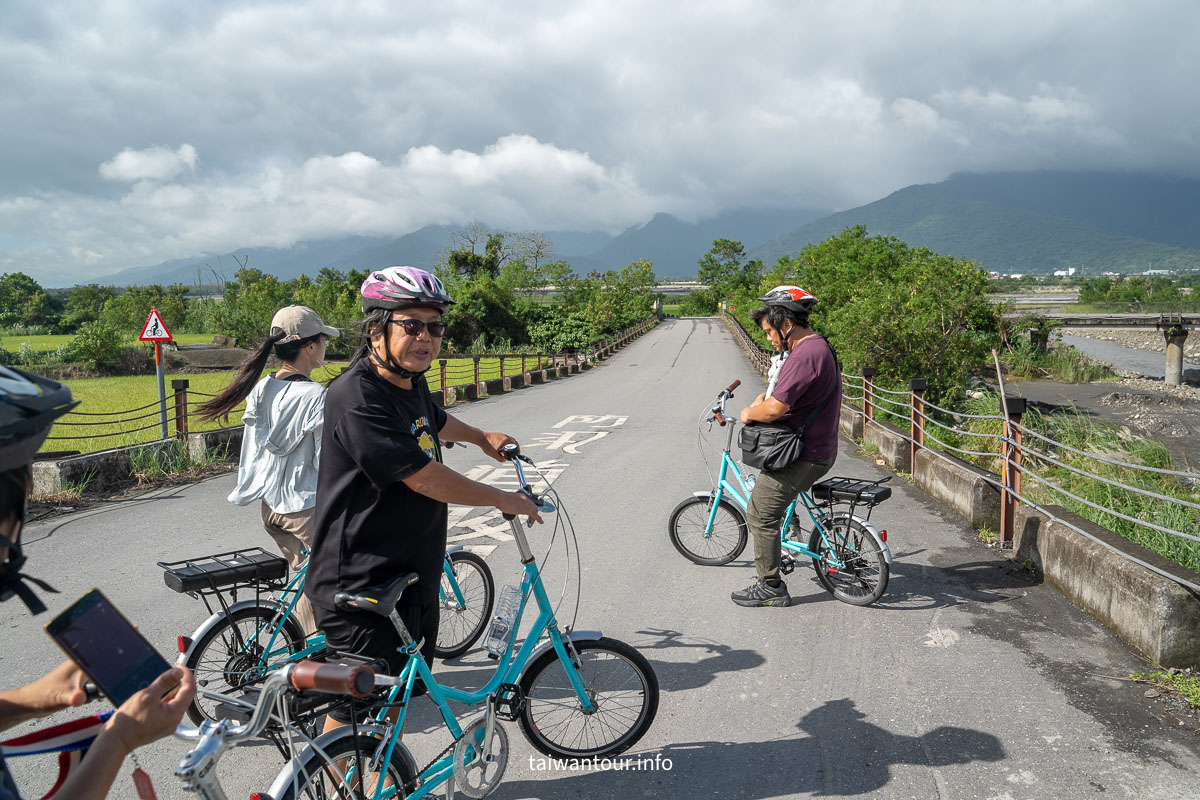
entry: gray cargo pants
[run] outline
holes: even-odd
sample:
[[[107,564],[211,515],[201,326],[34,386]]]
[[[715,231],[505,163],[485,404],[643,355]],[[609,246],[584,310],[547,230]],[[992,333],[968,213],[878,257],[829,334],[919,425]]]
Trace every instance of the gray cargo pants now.
[[[836,458],[820,462],[799,461],[783,469],[775,471],[764,471],[758,476],[748,504],[747,522],[754,543],[756,571],[759,579],[772,585],[779,582],[781,557],[780,532],[785,511],[800,492],[806,491],[818,480],[831,470]]]

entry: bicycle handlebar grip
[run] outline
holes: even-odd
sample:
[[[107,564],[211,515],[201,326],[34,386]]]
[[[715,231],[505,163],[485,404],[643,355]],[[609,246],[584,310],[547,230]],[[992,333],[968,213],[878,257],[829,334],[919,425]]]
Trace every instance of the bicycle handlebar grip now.
[[[328,664],[305,660],[295,663],[290,680],[294,688],[301,691],[314,691],[348,695],[358,698],[366,697],[375,687],[374,674],[370,667],[364,664],[354,665]]]
[[[733,392],[741,383],[740,379],[734,381],[727,387],[726,392]]]
[[[714,414],[716,420],[720,426],[725,426],[728,420],[724,416],[719,409],[714,409]]]

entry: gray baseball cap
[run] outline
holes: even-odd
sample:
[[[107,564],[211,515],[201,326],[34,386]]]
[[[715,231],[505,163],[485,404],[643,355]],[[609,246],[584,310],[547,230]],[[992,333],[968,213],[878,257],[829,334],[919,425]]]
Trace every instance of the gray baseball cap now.
[[[338,329],[325,325],[320,316],[310,308],[304,306],[294,305],[280,309],[274,316],[271,323],[272,334],[276,328],[283,330],[287,335],[276,343],[282,344],[323,334],[333,339],[341,335]]]

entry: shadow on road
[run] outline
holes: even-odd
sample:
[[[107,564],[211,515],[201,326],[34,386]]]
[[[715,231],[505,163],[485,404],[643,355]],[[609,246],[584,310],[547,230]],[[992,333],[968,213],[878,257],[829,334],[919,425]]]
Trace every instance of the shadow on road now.
[[[596,765],[554,761],[539,755],[527,756],[527,763],[513,765],[536,772],[553,771],[562,775],[548,780],[505,780],[493,795],[498,798],[555,797],[619,797],[630,793],[647,794],[657,785],[669,797],[710,796],[719,785],[723,795],[741,798],[767,798],[792,795],[851,796],[877,792],[892,781],[891,766],[901,764],[941,767],[978,761],[996,762],[1007,756],[998,738],[971,728],[944,725],[917,736],[896,734],[868,721],[849,698],[829,701],[802,717],[796,725],[802,735],[792,738],[746,743],[703,741],[674,744],[657,751],[629,754]],[[930,796],[936,795],[934,779],[929,776],[927,788]],[[922,787],[906,786],[907,792],[922,791]]]
[[[950,562],[942,566],[917,563],[911,559],[923,552],[918,550],[894,555],[887,591],[876,604],[880,608],[903,611],[932,609],[968,603],[992,603],[1009,601],[1023,596],[1024,591],[1038,583],[1037,579],[1022,572],[1019,567],[1010,561],[993,559],[960,563]]]
[[[662,691],[681,691],[701,687],[713,681],[720,672],[737,672],[761,666],[767,659],[753,650],[738,649],[712,640],[689,636],[677,631],[654,629],[636,631],[639,638],[630,643],[650,661],[657,677]],[[666,651],[676,649],[693,651],[686,661],[667,661],[653,657],[653,651]]]

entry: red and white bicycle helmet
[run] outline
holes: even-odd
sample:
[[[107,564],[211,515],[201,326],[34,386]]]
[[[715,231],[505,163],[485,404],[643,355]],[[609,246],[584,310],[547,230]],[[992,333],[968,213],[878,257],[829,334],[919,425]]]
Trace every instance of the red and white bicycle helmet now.
[[[806,290],[794,285],[778,285],[757,299],[768,306],[781,306],[791,311],[799,313],[809,313],[817,304],[817,298]]]
[[[371,272],[360,287],[362,309],[364,313],[373,309],[392,309],[416,306],[437,308],[444,313],[455,301],[450,297],[441,281],[437,277],[425,270],[410,266],[393,266]]]

